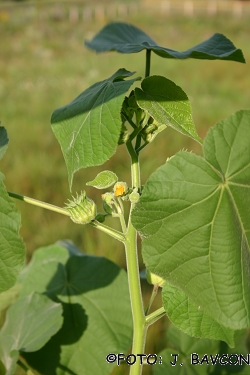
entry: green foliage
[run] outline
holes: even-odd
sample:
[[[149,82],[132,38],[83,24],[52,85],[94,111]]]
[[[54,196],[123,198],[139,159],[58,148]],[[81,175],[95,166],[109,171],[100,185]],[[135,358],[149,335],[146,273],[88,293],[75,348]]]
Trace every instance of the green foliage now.
[[[13,375],[17,360],[28,375],[30,370],[40,375],[95,374],[107,375],[112,372],[118,353],[130,353],[134,356],[145,352],[145,339],[148,327],[165,315],[185,333],[180,333],[173,327],[168,330],[168,341],[185,364],[180,373],[197,373],[186,360],[192,352],[206,353],[231,352],[222,340],[232,347],[236,345],[245,353],[245,332],[239,330],[249,328],[250,297],[249,286],[249,196],[250,160],[249,131],[250,111],[240,111],[211,128],[203,143],[204,157],[182,151],[173,156],[150,176],[145,186],[141,185],[139,157],[141,151],[168,127],[202,144],[193,122],[190,103],[185,92],[171,80],[161,76],[150,76],[151,50],[161,57],[180,59],[191,58],[197,59],[245,61],[242,52],[220,33],[182,53],[160,46],[138,28],[122,23],[111,23],[95,36],[87,45],[98,52],[111,51],[130,53],[146,50],[145,78],[138,87],[126,93],[139,78],[129,79],[134,73],[121,68],[109,78],[92,85],[69,104],[54,111],[51,118],[52,129],[58,140],[66,162],[70,190],[75,172],[82,168],[104,164],[116,151],[118,145],[125,144],[131,163],[131,184],[119,180],[114,172],[105,169],[86,185],[100,189],[114,188],[101,195],[104,212],[97,213],[97,204],[83,192],[67,204],[65,209],[13,193],[7,193],[3,184],[0,185],[0,217],[2,242],[0,246],[1,260],[0,292],[12,287],[23,265],[24,246],[19,236],[20,218],[9,196],[68,216],[77,224],[88,224],[121,242],[125,247],[127,272],[105,258],[86,255],[68,241],[45,247],[36,251],[30,264],[25,267],[19,275],[16,295],[6,293],[3,297],[2,312],[12,303],[0,335],[0,374]],[[142,237],[142,253],[148,279],[154,286],[148,305],[145,310],[139,278],[137,234]],[[153,371],[157,375],[179,373],[176,366],[167,368],[165,362],[156,365]],[[0,158],[5,153],[8,142],[6,131],[0,128]],[[160,284],[163,288],[161,307],[150,312]],[[141,375],[143,365],[137,360],[130,368],[130,375]],[[120,227],[104,224],[106,216],[119,221]],[[210,373],[213,369],[208,362],[199,373]],[[109,353],[113,353],[113,365],[109,363]],[[170,356],[170,349],[166,349],[162,355]]]
[[[197,141],[202,142],[196,132],[192,117],[191,106],[187,96],[183,90],[171,81],[161,76],[154,76],[143,79],[141,86],[143,89],[135,88],[135,97],[139,107],[151,116],[157,122],[157,128],[154,132],[155,136],[167,126],[170,126],[176,130],[186,135],[190,136]]]
[[[132,340],[132,334],[131,315],[126,273],[113,263],[104,258],[86,255],[70,244],[65,242],[39,249],[35,253],[32,261],[23,272],[21,276],[22,280],[21,296],[29,295],[33,291],[47,295],[50,299],[59,303],[63,310],[64,323],[61,329],[40,351],[32,353],[22,353],[30,365],[42,374],[59,374],[63,373],[86,374],[109,374],[112,366],[107,363],[105,359],[107,354],[111,352],[126,352],[130,347]]]
[[[88,186],[92,186],[98,189],[105,189],[115,184],[118,180],[118,178],[114,172],[108,171],[102,171],[97,175],[93,181],[90,181],[85,184]]]
[[[0,225],[1,229],[0,236],[0,292],[7,290],[15,284],[17,276],[21,270],[24,263],[25,252],[25,248],[22,240],[19,236],[20,222],[20,215],[13,202],[9,197],[4,186],[3,181],[4,177],[2,173],[0,173],[0,203],[1,207],[0,216]]]
[[[0,159],[2,159],[2,158],[5,153],[7,149],[8,143],[8,138],[6,129],[4,127],[0,126]]]
[[[180,331],[172,325],[168,330],[167,336],[168,342],[168,348],[160,352],[158,356],[162,358],[162,364],[154,366],[153,375],[198,375],[213,374],[217,375],[240,374],[246,375],[250,373],[249,366],[244,362],[232,365],[228,364],[228,359],[232,353],[231,360],[233,364],[237,358],[235,355],[235,349],[231,349],[227,347],[221,342],[213,340],[193,338]],[[242,354],[242,355],[247,361],[248,350],[246,344],[246,336],[242,331],[237,336],[237,352]]]
[[[86,90],[69,104],[54,111],[51,118],[52,128],[61,146],[68,170],[70,187],[71,187],[74,173],[82,167],[96,166],[102,164],[112,156],[116,150],[121,128],[120,113],[121,105],[127,91],[136,79],[124,80],[134,74],[123,69],[120,69],[109,78],[101,82],[96,83]]]
[[[32,292],[30,294],[23,298],[18,299],[8,310],[7,319],[0,333],[0,358],[6,369],[6,375],[12,375],[14,372],[19,353],[19,351],[30,352],[36,351],[43,347],[46,343],[61,327],[63,320],[61,315],[62,313],[62,308],[60,304],[52,302],[47,296]]]
[[[194,303],[190,299],[185,293],[176,287],[166,282],[164,283],[163,290],[163,296],[162,294],[163,305],[168,314],[169,319],[180,329],[191,336],[196,337],[201,337],[226,341],[230,347],[235,347],[234,338],[234,331],[231,329],[221,325],[214,319],[203,311],[201,307]]]
[[[160,46],[155,42],[145,33],[132,25],[114,22],[106,26],[89,42],[85,42],[85,45],[97,52],[112,51],[116,51],[122,53],[135,53],[146,49],[154,52],[161,57],[166,58],[184,59],[189,58],[215,60],[215,59],[224,60],[231,60],[241,62],[245,62],[243,54],[241,50],[236,48],[231,41],[227,39],[224,35],[217,33],[207,40],[183,52],[179,52],[171,49]]]
[[[18,275],[24,263],[25,249],[23,242],[19,236],[20,222],[20,215],[12,201],[7,194],[3,183],[4,175],[0,172],[0,203],[1,207],[0,216],[0,225],[1,229],[0,236],[0,293],[12,287],[15,283]],[[7,130],[3,127],[0,127],[0,160],[7,150],[8,142]]]
[[[250,111],[241,111],[219,123],[209,131],[203,145],[204,158],[185,152],[179,152],[164,165],[151,175],[144,188],[142,196],[132,215],[133,224],[139,230],[143,239],[143,255],[146,267],[180,288],[199,306],[222,325],[236,329],[249,327],[249,312],[250,304],[249,283],[249,230],[250,216],[248,208],[250,168],[249,160],[250,150],[249,138],[250,134],[249,127]]]

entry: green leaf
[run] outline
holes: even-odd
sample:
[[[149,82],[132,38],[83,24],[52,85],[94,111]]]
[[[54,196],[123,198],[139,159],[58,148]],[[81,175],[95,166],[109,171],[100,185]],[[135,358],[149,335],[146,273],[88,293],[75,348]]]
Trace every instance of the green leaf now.
[[[183,52],[179,52],[171,49],[160,46],[146,34],[138,28],[126,23],[118,22],[107,24],[90,42],[85,42],[86,46],[97,52],[116,51],[122,53],[132,53],[139,52],[143,50],[151,50],[158,55],[164,58],[184,59],[189,58],[215,60],[215,59],[224,60],[231,60],[244,63],[245,61],[242,51],[236,48],[232,42],[223,35],[218,33],[215,34],[207,40]]]
[[[10,375],[14,374],[16,363],[18,359],[19,351],[28,352],[36,351],[42,347],[60,328],[62,325],[62,309],[60,304],[52,302],[47,296],[36,293],[31,293],[31,294],[18,300],[9,308],[6,321],[0,333],[0,357],[7,371],[5,375]]]
[[[128,80],[123,80],[135,74],[124,69],[120,69],[109,78],[103,81],[97,83],[88,88],[69,104],[54,111],[51,119],[52,129],[61,146],[68,170],[70,188],[71,188],[74,173],[81,168],[100,165],[109,159],[115,152],[119,139],[121,128],[121,118],[120,113],[122,104],[127,91],[137,78]]]
[[[10,199],[3,183],[4,175],[0,172],[0,293],[12,287],[15,283],[17,277],[23,266],[25,257],[25,248],[22,240],[19,236],[19,231],[21,224],[20,215],[11,199]]]
[[[0,315],[2,311],[6,309],[17,300],[19,295],[21,286],[19,284],[15,284],[14,286],[6,291],[1,293],[0,296]]]
[[[196,366],[190,362],[192,353],[198,353],[200,360],[206,353],[213,354],[219,353],[220,342],[214,340],[193,338],[178,330],[175,326],[171,325],[167,332],[167,336],[168,348],[159,353],[158,358],[162,357],[162,364],[154,366],[153,375],[161,375],[165,374],[174,375],[203,375],[212,373],[213,367],[214,366],[205,364]],[[176,365],[171,365],[176,363]]]
[[[8,141],[9,141],[6,129],[4,127],[0,126],[0,159],[2,158],[5,153],[7,149]]]
[[[139,230],[143,241],[143,256],[146,267],[182,290],[192,301],[221,325],[236,330],[250,326],[250,275],[249,271],[250,261],[250,212],[249,208],[250,194],[250,111],[240,111],[215,125],[208,133],[203,145],[204,158],[185,152],[180,152],[170,159],[151,176],[144,187],[142,195],[132,214],[133,225]]]
[[[175,326],[171,325],[167,332],[168,346],[169,347],[158,354],[158,363],[153,368],[153,375],[200,375],[211,374],[218,375],[239,374],[250,375],[250,368],[243,360],[240,364],[240,353],[248,362],[248,350],[246,344],[246,332],[239,332],[236,337],[237,341],[237,349],[230,349],[225,343],[213,340],[205,339],[199,339],[193,338],[180,331]],[[238,363],[232,364],[238,359]]]
[[[166,282],[163,284],[162,298],[164,307],[170,320],[181,330],[191,336],[225,341],[229,346],[234,347],[234,331],[219,325],[216,321],[205,313],[200,306],[195,305],[180,289]]]
[[[35,353],[22,353],[28,363],[40,373],[48,375],[60,375],[77,374],[91,375],[95,374],[104,375],[110,374],[113,366],[106,362],[106,356],[110,353],[126,353],[130,348],[132,341],[132,321],[126,272],[107,259],[93,256],[85,255],[78,251],[69,244],[66,248],[59,245],[54,245],[39,249],[35,253],[33,259],[22,275],[23,288],[21,293],[28,294],[32,290],[47,294],[51,299],[61,302],[63,308],[64,322],[62,329],[40,350]]]
[[[187,96],[183,90],[173,82],[161,76],[151,76],[143,80],[141,84],[142,89],[136,88],[135,93],[136,100],[139,106],[144,110],[160,125],[164,125],[169,126],[182,133],[191,137],[201,143],[202,141],[197,134],[195,128],[192,117],[191,105]]]
[[[118,179],[117,175],[113,172],[107,170],[101,172],[96,176],[94,180],[86,183],[87,186],[92,186],[98,189],[105,189],[115,184],[118,180]]]

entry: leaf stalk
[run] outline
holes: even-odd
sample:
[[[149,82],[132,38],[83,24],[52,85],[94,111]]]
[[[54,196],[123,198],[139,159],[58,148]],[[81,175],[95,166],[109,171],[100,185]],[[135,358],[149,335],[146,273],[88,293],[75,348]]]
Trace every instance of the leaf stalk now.
[[[11,192],[8,191],[9,196],[16,199],[20,200],[33,205],[43,208],[59,213],[68,216],[70,216],[70,213],[65,209],[48,203],[32,198],[19,194]]]
[[[146,323],[147,327],[152,324],[154,323],[162,317],[166,315],[166,311],[165,311],[164,307],[162,307],[158,309],[152,313],[147,316],[146,317]]]

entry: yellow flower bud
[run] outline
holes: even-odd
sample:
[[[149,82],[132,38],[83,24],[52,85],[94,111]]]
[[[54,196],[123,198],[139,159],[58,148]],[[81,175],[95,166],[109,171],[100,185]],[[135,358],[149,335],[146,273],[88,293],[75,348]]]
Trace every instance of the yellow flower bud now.
[[[117,198],[118,197],[122,196],[126,194],[128,190],[128,187],[126,182],[117,182],[114,186],[114,194]]]

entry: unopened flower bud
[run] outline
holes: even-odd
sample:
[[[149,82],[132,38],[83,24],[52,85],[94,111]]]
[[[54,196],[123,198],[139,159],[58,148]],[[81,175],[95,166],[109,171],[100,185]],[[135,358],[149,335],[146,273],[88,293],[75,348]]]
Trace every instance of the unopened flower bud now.
[[[87,224],[91,222],[91,221],[95,219],[97,212],[96,205],[94,201],[86,196],[86,192],[85,191],[78,195],[75,199],[73,196],[73,200],[68,202],[65,208],[70,214],[70,217],[72,221],[78,224]]]
[[[97,214],[95,218],[95,220],[101,223],[103,223],[104,222],[107,215],[108,214],[105,214],[100,212],[98,213]]]
[[[139,201],[140,195],[138,192],[138,189],[134,189],[132,192],[132,193],[129,194],[129,199],[131,203],[137,203]]]
[[[126,182],[117,182],[114,186],[114,194],[117,198],[118,197],[125,195],[128,191],[128,187]]]
[[[162,287],[165,282],[165,280],[161,277],[151,272],[147,269],[146,272],[146,277],[149,284],[157,285],[161,287]]]
[[[106,213],[110,215],[112,215],[113,211],[113,207],[112,207],[114,203],[114,197],[113,193],[108,192],[104,194],[102,194],[103,207]]]

